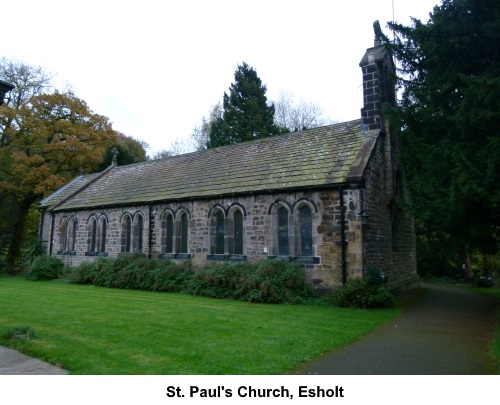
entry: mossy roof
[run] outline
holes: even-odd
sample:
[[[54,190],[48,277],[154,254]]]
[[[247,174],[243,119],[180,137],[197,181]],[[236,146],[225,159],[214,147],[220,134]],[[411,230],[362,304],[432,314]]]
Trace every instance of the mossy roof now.
[[[57,210],[67,210],[120,205],[129,205],[158,202],[212,198],[225,196],[295,189],[314,188],[346,183],[349,172],[360,152],[365,138],[360,120],[356,120],[244,143],[243,143],[141,163],[123,166],[114,166],[83,184],[79,191],[62,200],[59,196],[58,206],[50,205]]]
[[[49,207],[53,207],[61,203],[79,191],[88,184],[98,177],[102,173],[96,173],[92,174],[86,175],[81,175],[75,178],[71,181],[44,199],[39,203],[39,206],[47,208]]]

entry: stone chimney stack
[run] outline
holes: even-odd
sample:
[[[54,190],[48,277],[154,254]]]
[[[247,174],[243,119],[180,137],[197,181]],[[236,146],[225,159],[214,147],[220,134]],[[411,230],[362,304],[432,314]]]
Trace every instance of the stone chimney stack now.
[[[382,109],[385,104],[394,105],[396,101],[395,72],[395,66],[391,54],[382,41],[380,27],[377,20],[374,24],[375,35],[374,46],[367,49],[359,65],[362,69],[363,77],[363,107],[361,110],[361,115],[363,123],[367,130],[385,129],[385,125],[382,118]]]

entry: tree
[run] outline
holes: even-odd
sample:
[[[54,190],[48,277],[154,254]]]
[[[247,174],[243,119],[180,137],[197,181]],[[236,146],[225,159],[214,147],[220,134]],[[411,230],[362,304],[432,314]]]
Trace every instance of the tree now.
[[[0,79],[10,83],[15,86],[9,93],[7,99],[7,103],[10,108],[19,109],[23,103],[27,102],[34,96],[44,93],[46,94],[52,92],[53,88],[51,82],[53,78],[52,74],[44,71],[41,67],[32,66],[16,60],[10,60],[3,57],[0,60]]]
[[[191,143],[194,145],[195,151],[201,151],[206,149],[209,142],[211,129],[213,124],[220,119],[222,119],[223,113],[223,108],[220,102],[215,104],[210,108],[209,112],[208,117],[203,116],[202,121],[200,126],[196,127],[191,135]]]
[[[412,199],[412,207],[418,221],[428,233],[443,232],[450,235],[461,262],[465,265],[467,279],[473,278],[470,256],[471,250],[477,249],[483,252],[494,252],[498,247],[500,219],[500,171],[498,167],[500,160],[500,139],[497,132],[500,119],[500,8],[497,0],[443,0],[442,5],[434,7],[427,24],[413,18],[411,27],[390,22],[389,26],[395,35],[394,43],[387,42],[400,64],[400,81],[403,91],[398,110],[394,114],[395,121],[401,125],[401,162],[408,178]]]
[[[148,146],[146,142],[137,140],[132,137],[116,132],[116,142],[109,146],[104,155],[103,161],[97,170],[102,171],[112,163],[114,152],[115,150],[117,153],[117,165],[124,165],[143,162],[148,160],[146,150]]]
[[[52,93],[33,96],[28,103],[24,103],[16,110],[4,105],[0,107],[0,121],[12,123],[2,133],[2,137],[9,140],[0,150],[0,193],[9,195],[18,207],[16,217],[12,219],[13,229],[12,239],[7,254],[7,270],[15,273],[28,212],[33,203],[60,187],[76,175],[80,169],[90,172],[94,171],[102,161],[104,153],[109,146],[116,141],[116,134],[107,118],[93,113],[82,99],[78,99],[73,93]]]
[[[331,123],[331,121],[323,118],[323,112],[322,108],[312,103],[301,100],[297,103],[293,100],[293,96],[291,93],[281,92],[278,99],[274,101],[275,111],[275,124],[280,130],[283,133],[298,131],[323,126]]]
[[[275,109],[273,104],[267,105],[266,88],[262,83],[255,70],[247,64],[239,65],[235,73],[235,81],[231,85],[229,89],[229,95],[224,92],[223,103],[223,113],[221,118],[219,118],[211,125],[209,139],[207,147],[211,148],[234,143],[238,143],[251,140],[275,135],[280,132],[274,123],[274,117]]]
[[[27,104],[32,97],[44,93],[50,93],[54,90],[51,82],[53,75],[39,67],[28,65],[16,60],[11,60],[4,58],[0,58],[0,80],[8,82],[15,86],[6,96],[4,107],[16,110],[20,109],[22,105]],[[0,189],[0,255],[5,251],[5,247],[12,238],[13,228],[12,218],[16,218],[19,208],[16,200],[13,195]],[[16,125],[14,121],[14,115],[10,114],[5,115],[0,115],[0,149],[9,145],[13,141],[6,134],[11,126]]]
[[[13,60],[9,60],[4,57],[0,59],[0,79],[15,86],[7,95],[5,105],[12,109],[18,110],[24,104],[28,103],[31,97],[44,93],[48,93],[52,92],[53,88],[51,84],[52,74],[45,72],[42,68],[25,64],[19,61]],[[0,121],[0,147],[5,146],[11,141],[5,136],[5,132],[13,123],[11,118],[4,117]]]

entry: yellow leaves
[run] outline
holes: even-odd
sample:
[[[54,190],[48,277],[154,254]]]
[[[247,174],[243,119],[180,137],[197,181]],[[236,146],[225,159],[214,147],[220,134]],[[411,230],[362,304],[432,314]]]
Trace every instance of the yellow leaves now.
[[[93,113],[84,102],[70,93],[57,93],[37,96],[31,99],[30,104],[14,111],[16,124],[9,129],[10,143],[3,149],[3,155],[7,157],[8,167],[0,168],[0,188],[8,189],[18,195],[36,194],[41,197],[63,185],[76,175],[81,167],[87,172],[93,172],[102,161],[106,149],[112,144],[116,142],[117,136],[107,118]],[[0,113],[0,119],[5,117],[3,109]],[[12,115],[13,111],[7,112]]]

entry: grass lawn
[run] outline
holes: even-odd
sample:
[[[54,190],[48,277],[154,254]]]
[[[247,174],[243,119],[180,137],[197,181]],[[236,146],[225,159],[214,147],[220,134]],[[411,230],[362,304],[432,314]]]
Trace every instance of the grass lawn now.
[[[326,352],[352,342],[401,313],[397,308],[381,310],[361,310],[343,309],[320,305],[286,305],[254,304],[230,300],[222,300],[184,295],[112,289],[69,284],[58,281],[46,282],[28,281],[21,277],[0,276],[0,344],[14,348],[33,356],[64,367],[73,374],[129,374],[150,375],[173,374],[285,374]],[[3,339],[9,327],[31,326],[38,338],[28,341]]]

